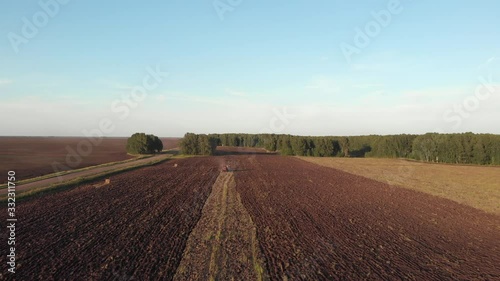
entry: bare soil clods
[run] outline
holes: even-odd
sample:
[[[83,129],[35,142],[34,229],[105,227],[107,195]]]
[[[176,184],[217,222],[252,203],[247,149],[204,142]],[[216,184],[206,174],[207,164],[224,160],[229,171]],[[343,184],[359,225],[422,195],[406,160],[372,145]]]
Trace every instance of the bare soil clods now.
[[[499,231],[500,219],[496,216],[443,199],[395,187],[354,175],[304,162],[296,158],[256,155],[243,160],[239,163],[245,171],[236,174],[237,191],[241,194],[242,201],[258,228],[257,234],[267,262],[267,268],[272,280],[370,280],[385,279],[436,280],[494,280],[500,278],[500,236]]]
[[[500,216],[500,166],[489,166],[463,165],[422,162],[398,159],[370,158],[308,157],[300,157],[300,159],[323,166],[333,168],[379,181],[445,198]]]
[[[7,274],[0,278],[14,278],[18,280],[145,280],[172,279],[181,258],[188,237],[201,215],[202,208],[219,173],[217,163],[212,159],[204,157],[174,161],[182,164],[173,169],[171,162],[115,176],[109,185],[104,188],[94,188],[92,184],[82,186],[69,191],[51,195],[35,200],[26,202],[18,206],[17,253],[18,267],[15,275]],[[6,255],[2,255],[0,262],[6,267]],[[0,218],[5,221],[5,214],[1,213]]]
[[[114,176],[108,185],[96,189],[92,184],[20,203],[17,207],[18,227],[16,231],[17,271],[16,275],[6,275],[6,254],[0,257],[4,269],[0,274],[0,280],[140,280],[351,280],[500,280],[500,217],[448,200],[382,183],[363,177],[305,162],[297,158],[279,156],[246,150],[240,153],[227,150],[223,156],[180,159]],[[220,166],[234,166],[234,172],[220,173]],[[0,212],[0,220],[6,221],[7,212]],[[7,232],[3,232],[1,239],[5,241]]]

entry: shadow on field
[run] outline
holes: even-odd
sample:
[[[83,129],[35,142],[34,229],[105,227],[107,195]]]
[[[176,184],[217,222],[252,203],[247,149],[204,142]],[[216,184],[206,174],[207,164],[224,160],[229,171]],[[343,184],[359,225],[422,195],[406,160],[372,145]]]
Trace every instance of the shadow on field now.
[[[223,147],[219,146],[216,151],[215,156],[239,155],[276,155],[276,153],[274,152],[268,152],[263,149],[259,149],[243,147]]]
[[[251,171],[254,169],[233,169],[229,172],[240,172]]]
[[[171,149],[169,150],[165,150],[157,154],[170,154],[174,156],[178,155],[179,153],[180,155],[180,150],[175,149]]]

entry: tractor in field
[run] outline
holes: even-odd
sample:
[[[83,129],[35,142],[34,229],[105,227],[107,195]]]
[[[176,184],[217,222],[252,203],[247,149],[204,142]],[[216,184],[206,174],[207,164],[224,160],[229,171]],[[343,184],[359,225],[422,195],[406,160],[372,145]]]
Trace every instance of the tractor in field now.
[[[224,165],[222,169],[222,172],[231,172],[234,170],[232,169],[231,169],[229,165]]]

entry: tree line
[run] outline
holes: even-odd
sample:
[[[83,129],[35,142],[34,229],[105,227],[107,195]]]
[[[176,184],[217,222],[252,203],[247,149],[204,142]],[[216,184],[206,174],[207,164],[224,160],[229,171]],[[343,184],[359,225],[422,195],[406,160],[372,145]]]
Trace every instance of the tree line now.
[[[282,155],[313,156],[320,157],[369,157],[392,158],[405,158],[431,162],[492,165],[500,165],[500,135],[467,133],[455,134],[446,134],[430,133],[422,135],[406,134],[395,135],[337,136],[313,137],[278,134],[221,134],[199,135],[187,133],[181,143],[181,148],[184,154],[192,154],[213,155],[217,146],[260,147],[272,152],[278,152]]]
[[[180,146],[182,153],[190,155],[214,155],[218,144],[218,140],[215,137],[203,134],[186,133],[184,137],[180,142]]]

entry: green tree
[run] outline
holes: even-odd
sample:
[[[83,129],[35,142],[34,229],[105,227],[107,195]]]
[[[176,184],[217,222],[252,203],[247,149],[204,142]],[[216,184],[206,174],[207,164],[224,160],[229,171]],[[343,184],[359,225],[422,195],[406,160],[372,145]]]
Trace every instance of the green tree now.
[[[215,154],[218,140],[214,137],[210,137],[207,135],[198,135],[198,150],[199,154],[204,155],[213,155]]]
[[[200,134],[200,135],[192,133],[186,133],[184,137],[181,141],[180,145],[182,153],[189,155],[215,155],[217,145],[222,142],[219,136],[213,135]]]
[[[339,143],[344,157],[349,157],[349,151],[350,141],[348,137],[342,137],[339,139]]]
[[[152,147],[153,152],[161,152],[163,149],[163,144],[160,138],[154,135],[149,135],[147,136],[148,140],[148,145],[151,149]]]
[[[162,142],[157,136],[153,135],[147,135],[144,133],[135,133],[127,140],[126,151],[131,154],[152,154],[156,152],[160,152],[163,148]]]
[[[282,135],[279,142],[280,143],[279,148],[281,155],[294,155],[293,149],[291,143],[291,136],[289,135]]]
[[[291,144],[293,152],[293,155],[303,156],[307,156],[308,148],[308,143],[306,139],[307,138],[295,136],[291,138]],[[286,154],[284,155],[288,155],[290,154]]]
[[[272,134],[268,134],[268,135],[263,136],[264,140],[264,148],[269,151],[276,151],[277,149],[277,143],[278,139],[277,139],[276,135]]]
[[[186,133],[184,137],[180,142],[180,146],[182,153],[190,155],[195,155],[199,154],[198,135],[197,135],[193,133]]]

